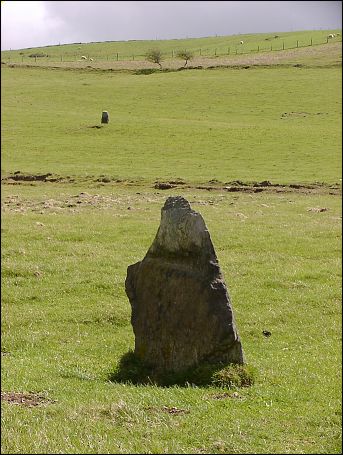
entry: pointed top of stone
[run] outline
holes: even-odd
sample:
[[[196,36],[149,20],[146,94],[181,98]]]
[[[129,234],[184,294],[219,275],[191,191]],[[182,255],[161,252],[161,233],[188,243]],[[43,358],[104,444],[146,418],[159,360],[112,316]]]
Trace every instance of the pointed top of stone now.
[[[216,261],[216,257],[209,232],[201,215],[197,212],[191,209],[189,202],[181,196],[168,197],[164,205],[161,210],[161,222],[154,241],[147,254],[157,256],[155,255],[175,254],[187,256],[192,255],[202,256]]]
[[[167,198],[162,210],[179,209],[183,209],[182,208],[186,209],[191,210],[190,204],[189,203],[186,199],[181,196],[172,196]]]

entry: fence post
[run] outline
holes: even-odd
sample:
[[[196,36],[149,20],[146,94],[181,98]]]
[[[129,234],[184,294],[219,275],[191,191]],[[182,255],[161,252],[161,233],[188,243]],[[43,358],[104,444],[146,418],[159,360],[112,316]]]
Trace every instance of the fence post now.
[[[118,53],[116,53],[116,59],[118,62]]]
[[[299,47],[298,43],[298,39],[297,42],[297,49]]]
[[[313,45],[313,41],[311,37],[311,45],[310,43],[311,47]]]
[[[201,57],[202,54],[202,50],[200,48],[199,53]]]
[[[108,54],[106,57],[106,58],[108,62]]]
[[[36,61],[36,55],[35,57],[35,63]]]
[[[63,60],[63,56],[61,54],[61,63]]]
[[[134,62],[134,54],[132,57],[132,58]]]
[[[273,50],[272,47],[272,43],[271,46],[271,52]]]
[[[284,42],[283,41],[283,51],[285,48]]]
[[[328,43],[328,38],[327,36],[326,43]]]
[[[215,57],[217,54],[217,49],[215,49]]]
[[[261,51],[260,50],[260,48],[258,44],[257,52]]]

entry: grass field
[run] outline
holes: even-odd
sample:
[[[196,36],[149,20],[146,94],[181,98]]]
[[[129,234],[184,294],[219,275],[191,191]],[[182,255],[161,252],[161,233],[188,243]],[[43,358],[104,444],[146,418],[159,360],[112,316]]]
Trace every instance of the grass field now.
[[[235,180],[270,180],[280,182],[337,182],[340,176],[341,157],[339,153],[341,116],[340,106],[341,88],[341,68],[286,68],[191,70],[187,71],[146,75],[115,73],[68,71],[27,68],[4,68],[2,102],[4,115],[2,121],[2,170],[7,173],[15,171],[86,175],[107,174],[111,177],[133,179],[180,178],[193,181],[205,181],[215,178],[221,181]],[[102,110],[109,110],[110,123],[101,129],[91,128],[99,125]]]
[[[301,54],[295,57],[302,67],[280,65],[274,60],[269,67],[203,69],[138,75],[131,71],[113,71],[9,67],[2,69],[2,453],[341,453],[341,157],[341,69],[337,64],[337,52],[329,57],[319,53],[308,59]],[[124,290],[127,266],[143,258],[155,235],[165,199],[171,195],[182,195],[202,214],[209,229],[231,297],[239,332],[248,364],[256,370],[256,384],[247,388],[133,386],[109,381],[122,355],[133,348],[134,340],[130,320],[130,306]],[[101,110],[108,109],[111,123],[100,128]],[[173,181],[175,186],[165,190],[155,188],[155,181]],[[280,186],[254,187],[252,183],[266,180]],[[38,175],[49,173],[51,181],[37,181]],[[240,180],[239,191],[232,192],[232,180]],[[272,332],[269,338],[262,336],[263,329]]]

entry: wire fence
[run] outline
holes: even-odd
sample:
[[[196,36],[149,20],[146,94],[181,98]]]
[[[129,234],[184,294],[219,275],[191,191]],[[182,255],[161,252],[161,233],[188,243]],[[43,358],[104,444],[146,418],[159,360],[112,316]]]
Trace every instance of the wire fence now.
[[[208,58],[241,55],[255,54],[274,51],[281,51],[307,47],[325,44],[332,42],[341,42],[341,35],[336,35],[330,38],[330,34],[324,41],[316,42],[311,38],[310,41],[304,42],[296,41],[292,43],[283,41],[276,42],[266,45],[265,43],[253,46],[243,43],[230,45],[225,48],[221,46],[220,48],[205,48],[189,49],[194,57],[206,57]],[[1,56],[2,62],[6,61],[15,63],[42,62],[58,63],[59,62],[80,62],[84,61],[89,62],[98,61],[96,62],[141,61],[146,59],[146,54],[140,54],[136,53],[126,54],[114,52],[108,55],[103,55],[62,53],[58,55],[54,55],[50,56],[46,54],[40,53],[26,55],[23,53],[9,53]],[[168,52],[162,52],[164,59],[173,59],[178,57],[178,50],[172,50]]]

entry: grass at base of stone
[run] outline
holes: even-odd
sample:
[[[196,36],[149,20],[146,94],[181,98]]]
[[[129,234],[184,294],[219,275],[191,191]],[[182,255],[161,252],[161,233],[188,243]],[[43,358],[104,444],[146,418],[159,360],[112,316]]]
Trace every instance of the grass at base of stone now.
[[[184,386],[188,384],[199,386],[214,386],[231,389],[234,388],[251,386],[254,382],[255,371],[250,365],[228,364],[219,364],[203,363],[191,368],[186,369],[180,372],[174,372],[156,371],[154,367],[146,364],[139,359],[131,349],[121,358],[118,367],[115,372],[109,375],[110,382],[126,382],[134,384],[153,384],[163,386],[170,386],[175,385]]]

